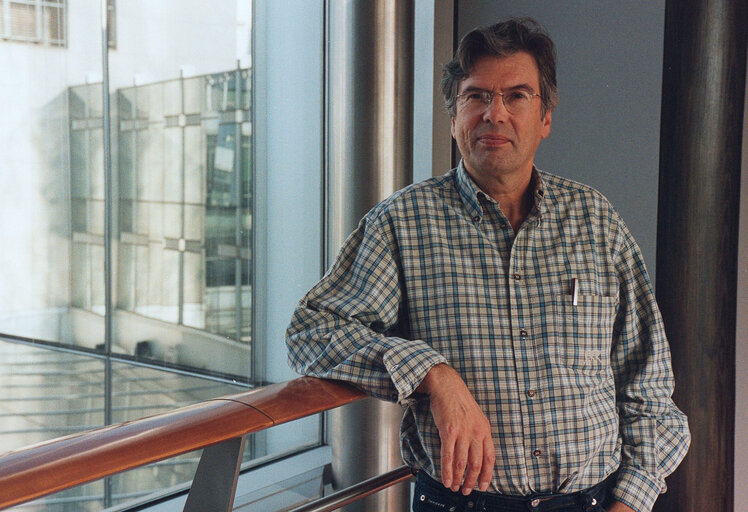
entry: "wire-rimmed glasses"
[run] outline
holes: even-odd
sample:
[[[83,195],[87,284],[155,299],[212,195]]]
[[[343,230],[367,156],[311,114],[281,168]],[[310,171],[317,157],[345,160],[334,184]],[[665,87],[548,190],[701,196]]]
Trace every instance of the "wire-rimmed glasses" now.
[[[457,104],[459,108],[467,108],[472,110],[479,109],[483,109],[492,104],[495,96],[500,96],[505,107],[509,113],[514,115],[519,114],[527,110],[531,104],[532,100],[536,97],[541,98],[540,94],[535,93],[522,89],[516,89],[505,92],[496,92],[480,89],[471,89],[456,96]]]

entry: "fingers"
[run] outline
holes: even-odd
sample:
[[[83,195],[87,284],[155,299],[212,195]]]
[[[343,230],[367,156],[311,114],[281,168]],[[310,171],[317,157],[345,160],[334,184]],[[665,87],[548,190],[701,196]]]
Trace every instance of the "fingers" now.
[[[470,441],[463,436],[459,436],[455,444],[453,468],[452,469],[452,485],[450,486],[451,490],[456,492],[460,489],[466,470],[470,445]]]
[[[474,439],[470,444],[470,449],[468,455],[468,464],[462,487],[462,493],[465,495],[469,494],[475,486],[479,475],[482,471],[484,459],[483,454],[484,449],[482,440],[478,439]]]
[[[453,474],[454,451],[456,436],[453,429],[445,429],[447,432],[439,432],[442,444],[441,449],[441,463],[442,481],[445,487],[452,488]]]
[[[442,446],[441,455],[442,481],[445,487],[449,488],[453,491],[460,491],[466,496],[478,485],[479,490],[486,491],[492,480],[495,458],[494,445],[491,436],[467,438],[463,436],[455,428],[448,428],[441,435]]]
[[[478,486],[479,490],[485,492],[488,488],[492,480],[495,461],[495,450],[493,440],[490,438],[485,438],[483,442],[483,462],[478,479]]]

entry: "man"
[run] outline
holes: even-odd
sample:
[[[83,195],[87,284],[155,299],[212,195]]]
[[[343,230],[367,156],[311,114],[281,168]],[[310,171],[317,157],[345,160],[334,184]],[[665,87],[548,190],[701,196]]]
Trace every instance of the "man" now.
[[[443,90],[462,160],[458,168],[400,191],[370,210],[345,244],[333,267],[300,302],[287,333],[290,365],[301,373],[353,382],[375,397],[396,400],[406,408],[400,430],[403,460],[418,473],[413,510],[649,511],[665,486],[664,478],[682,461],[690,441],[686,418],[671,401],[673,383],[667,339],[641,255],[626,226],[602,195],[589,187],[535,169],[533,157],[540,142],[550,134],[552,112],[557,103],[554,45],[534,21],[513,19],[470,32],[460,43],[454,59],[444,69]]]

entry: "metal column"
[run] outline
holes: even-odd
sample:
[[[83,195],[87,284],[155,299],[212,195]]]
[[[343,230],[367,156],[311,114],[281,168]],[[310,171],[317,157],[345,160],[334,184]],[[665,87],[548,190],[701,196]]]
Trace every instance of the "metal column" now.
[[[327,20],[328,43],[327,54],[327,208],[326,261],[331,264],[343,242],[366,212],[378,202],[412,181],[412,100],[414,0],[331,0],[328,5]],[[329,413],[330,427],[328,433],[333,453],[333,485],[336,489],[348,486],[401,465],[398,428],[402,412],[399,406],[369,399]],[[409,486],[401,484],[346,507],[346,511],[407,511],[409,506]]]
[[[657,255],[657,293],[671,345],[676,384],[675,400],[688,416],[693,438],[691,449],[680,468],[668,480],[668,492],[659,499],[655,510],[687,512],[711,510],[733,511],[734,456],[736,296],[741,143],[746,72],[746,35],[748,3],[729,0],[668,0],[666,6]]]

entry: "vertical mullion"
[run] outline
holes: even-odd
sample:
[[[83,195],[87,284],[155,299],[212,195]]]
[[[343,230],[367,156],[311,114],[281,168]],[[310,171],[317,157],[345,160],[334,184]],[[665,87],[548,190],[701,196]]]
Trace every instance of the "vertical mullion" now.
[[[185,252],[186,248],[185,237],[185,219],[186,209],[185,186],[186,173],[185,166],[185,145],[186,123],[181,121],[186,119],[185,106],[185,94],[184,71],[180,69],[180,84],[181,106],[179,120],[181,155],[180,169],[181,175],[180,186],[181,190],[180,197],[180,238],[178,248],[178,325],[183,325],[184,321],[184,306]]]
[[[104,182],[105,187],[104,210],[105,214],[104,239],[104,270],[105,330],[104,335],[105,353],[104,400],[105,404],[104,413],[106,426],[112,423],[112,330],[113,325],[112,296],[112,205],[112,178],[110,130],[109,71],[108,55],[107,0],[101,0],[100,7],[101,17],[102,71],[103,132]],[[110,508],[112,499],[112,479],[107,477],[104,481],[104,508]]]
[[[243,150],[242,142],[241,123],[239,119],[239,114],[241,110],[240,100],[242,92],[241,89],[241,72],[239,60],[237,62],[237,68],[235,72],[235,94],[234,131],[235,163],[234,182],[236,193],[235,220],[235,224],[234,228],[235,234],[234,242],[236,250],[235,259],[235,302],[234,311],[236,340],[241,343],[242,321],[242,274],[241,241],[241,220],[243,199],[242,186],[243,169],[242,148]]]

